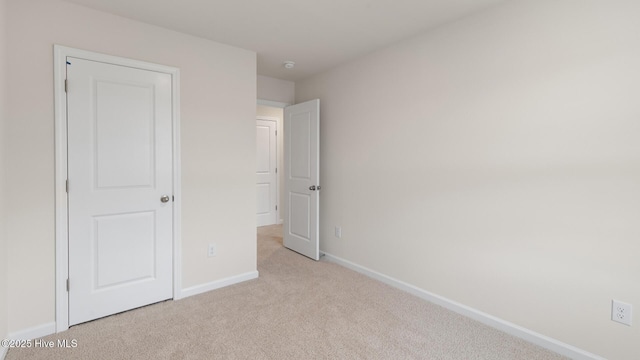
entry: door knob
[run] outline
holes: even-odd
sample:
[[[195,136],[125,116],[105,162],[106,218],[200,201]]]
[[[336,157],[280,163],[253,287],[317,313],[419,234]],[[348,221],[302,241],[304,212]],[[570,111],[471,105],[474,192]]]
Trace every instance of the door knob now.
[[[170,199],[171,198],[167,195],[163,195],[160,199],[162,203],[167,203]]]
[[[314,185],[313,185],[309,187],[309,190],[314,191],[316,190],[316,186]]]

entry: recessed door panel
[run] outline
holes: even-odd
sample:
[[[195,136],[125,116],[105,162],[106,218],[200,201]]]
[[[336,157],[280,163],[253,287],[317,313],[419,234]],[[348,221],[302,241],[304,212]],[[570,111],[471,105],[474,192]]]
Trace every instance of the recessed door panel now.
[[[110,287],[123,285],[155,277],[156,260],[155,255],[155,212],[142,212],[138,213],[123,214],[94,217],[94,247],[93,251],[94,257],[93,271],[95,275],[94,290],[104,290]],[[124,233],[122,229],[128,229]]]
[[[118,83],[94,78],[94,94],[93,98],[95,118],[95,130],[96,177],[98,188],[148,186],[152,186],[153,181],[155,120],[154,115],[154,87],[150,85],[126,83]]]
[[[270,126],[258,125],[256,128],[256,136],[257,144],[256,149],[257,149],[256,153],[257,173],[262,174],[269,174],[271,170],[271,157],[272,153],[271,148],[271,130]]]
[[[305,241],[310,241],[310,225],[309,212],[308,210],[311,204],[310,194],[304,194],[290,193],[290,201],[291,209],[289,218],[290,220],[290,234],[299,238]]]
[[[297,113],[292,115],[290,121],[290,132],[289,136],[290,142],[290,161],[289,165],[291,179],[310,180],[311,172],[311,157],[310,141],[311,121],[309,113],[303,112],[305,113]]]
[[[268,184],[257,184],[257,204],[258,202],[257,213],[259,215],[268,215],[272,211],[271,194],[271,184],[267,183]]]

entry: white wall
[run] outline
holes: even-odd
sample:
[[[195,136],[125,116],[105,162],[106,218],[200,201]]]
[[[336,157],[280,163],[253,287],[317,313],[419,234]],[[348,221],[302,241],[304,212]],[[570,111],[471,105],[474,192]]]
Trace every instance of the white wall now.
[[[257,98],[261,100],[266,100],[289,104],[294,104],[295,100],[295,85],[292,81],[283,80],[265,76],[257,75]]]
[[[5,175],[4,158],[5,154],[4,147],[6,141],[4,133],[4,129],[6,118],[6,103],[5,99],[6,93],[6,68],[5,64],[6,50],[6,25],[7,21],[6,10],[6,0],[0,0],[0,199],[4,199],[5,190],[4,179]],[[4,201],[0,201],[0,339],[7,338],[7,318],[8,314],[7,305],[7,267],[5,221],[5,205]],[[6,349],[0,348],[0,359]]]
[[[9,0],[9,71],[8,82],[13,84],[9,96],[9,122],[6,128],[7,150],[11,154],[5,167],[9,192],[6,196],[6,206],[11,209],[7,221],[9,281],[8,285],[9,333],[54,321],[54,237],[53,68],[53,43],[176,67],[181,70],[182,216],[182,241],[183,287],[188,288],[256,270],[255,213],[255,175],[256,58],[255,53],[95,11],[69,3],[47,0]],[[217,242],[218,256],[207,258],[207,243]]]
[[[323,186],[321,218],[321,250],[585,350],[612,359],[636,359],[640,353],[640,225],[640,35],[640,1],[532,0],[507,2],[495,8],[397,44],[296,84],[297,101],[321,98],[321,182]],[[637,309],[632,328],[610,321],[610,302],[613,298],[632,303]],[[341,224],[344,238],[333,238],[333,227]]]
[[[282,205],[284,201],[284,172],[282,169],[284,162],[283,151],[283,129],[284,109],[262,105],[258,105],[256,112],[258,118],[262,117],[275,118],[277,123],[277,149],[278,183],[278,209],[279,209],[277,222],[282,223],[283,221]]]

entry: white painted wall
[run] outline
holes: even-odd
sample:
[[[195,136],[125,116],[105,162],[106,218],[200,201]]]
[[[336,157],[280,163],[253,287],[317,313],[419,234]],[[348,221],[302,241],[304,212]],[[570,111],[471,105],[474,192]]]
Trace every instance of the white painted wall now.
[[[640,2],[620,0],[528,0],[507,2],[497,7],[402,42],[296,84],[297,101],[321,98],[322,250],[426,290],[609,359],[632,360],[640,355],[640,221],[640,22]],[[632,303],[637,309],[632,328],[610,321],[610,302],[613,298]],[[342,225],[343,239],[332,236],[335,225]]]
[[[280,210],[278,213],[278,222],[281,223],[283,222],[282,204],[284,203],[284,171],[281,170],[284,163],[283,151],[283,126],[284,110],[285,109],[261,105],[257,105],[257,118],[263,117],[276,118],[277,120],[277,147],[278,185],[278,209]]]
[[[283,103],[291,104],[295,104],[295,82],[259,75],[257,77],[257,98],[261,100],[266,100]]]
[[[6,9],[6,0],[0,0],[0,199],[4,199],[5,191],[5,183],[4,185],[5,172],[4,162],[6,138],[4,132],[5,123],[7,118],[6,103],[5,99],[6,93],[6,68],[5,64],[6,52],[6,26],[7,22]],[[5,202],[0,200],[0,339],[6,338],[8,333],[7,285],[7,253],[5,225]],[[0,348],[0,359],[6,349]]]
[[[9,52],[8,61],[11,65],[8,82],[13,84],[9,96],[9,123],[6,128],[7,150],[11,155],[3,171],[7,176],[6,207],[12,209],[7,218],[9,280],[8,285],[9,329],[11,333],[54,321],[54,237],[53,70],[53,44],[57,44],[177,67],[181,70],[182,215],[182,241],[183,287],[188,288],[256,270],[255,213],[255,175],[256,57],[255,53],[99,12],[65,2],[46,0],[8,0]],[[218,256],[207,258],[208,242],[217,242]]]

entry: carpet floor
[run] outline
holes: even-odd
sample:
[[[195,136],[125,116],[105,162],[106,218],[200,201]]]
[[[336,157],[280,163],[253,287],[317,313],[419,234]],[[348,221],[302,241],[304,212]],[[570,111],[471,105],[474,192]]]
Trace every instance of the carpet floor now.
[[[559,355],[491,328],[335,264],[323,261],[315,262],[282,247],[281,226],[259,227],[258,236],[258,264],[260,278],[177,301],[167,301],[71,327],[68,331],[42,338],[46,341],[67,340],[69,344],[78,343],[76,348],[49,348],[9,349],[6,360],[32,359],[63,360],[90,359],[299,359],[483,359],[491,360],[514,359],[566,359]]]

